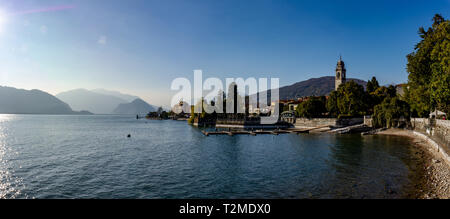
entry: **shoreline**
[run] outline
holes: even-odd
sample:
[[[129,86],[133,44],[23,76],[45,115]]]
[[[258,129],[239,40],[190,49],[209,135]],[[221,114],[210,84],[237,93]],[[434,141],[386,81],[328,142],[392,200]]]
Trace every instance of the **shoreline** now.
[[[410,194],[413,196],[420,199],[450,199],[450,164],[444,155],[438,152],[435,145],[432,144],[429,140],[417,135],[416,133],[410,130],[400,129],[388,129],[377,133],[379,135],[386,135],[407,137],[411,139],[414,147],[412,148],[417,149],[414,154],[419,161],[420,165],[421,165],[417,171],[422,171],[421,179],[413,185],[417,193],[418,194]]]

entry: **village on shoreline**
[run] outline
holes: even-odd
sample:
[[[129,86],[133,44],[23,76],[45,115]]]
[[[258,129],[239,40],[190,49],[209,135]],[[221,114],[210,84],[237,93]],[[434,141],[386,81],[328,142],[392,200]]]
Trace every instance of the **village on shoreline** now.
[[[433,23],[427,30],[420,28],[418,33],[422,39],[416,46],[413,52],[407,56],[408,83],[381,87],[375,76],[364,86],[352,80],[347,80],[347,71],[345,63],[341,56],[336,64],[334,84],[336,88],[327,96],[312,96],[268,102],[261,105],[258,101],[261,93],[243,96],[236,83],[231,83],[228,88],[228,92],[220,91],[216,97],[211,100],[201,99],[194,106],[182,100],[167,113],[160,107],[157,112],[148,113],[146,119],[164,119],[183,120],[196,127],[211,127],[214,131],[204,131],[204,135],[265,134],[304,133],[314,132],[375,134],[380,131],[390,128],[401,128],[419,132],[432,139],[440,145],[442,153],[450,154],[450,123],[447,119],[450,109],[450,69],[446,44],[449,38],[450,22],[437,13],[432,19]],[[262,118],[272,118],[276,121],[269,124],[262,123]],[[271,93],[269,89],[267,96]]]
[[[214,100],[207,102],[203,99],[194,106],[182,101],[169,113],[162,112],[146,115],[151,119],[164,119],[187,120],[189,124],[199,127],[212,127],[213,131],[206,129],[202,131],[206,136],[213,135],[237,135],[241,134],[256,135],[262,134],[309,133],[351,133],[395,135],[408,137],[414,139],[416,146],[420,149],[421,159],[424,159],[427,184],[431,191],[423,191],[421,198],[450,198],[450,123],[447,116],[450,112],[450,67],[448,61],[449,52],[442,44],[449,43],[450,22],[439,15],[435,15],[432,26],[427,30],[420,28],[419,33],[422,39],[413,52],[407,56],[408,60],[407,68],[409,75],[407,84],[380,86],[375,76],[369,81],[365,87],[352,81],[347,81],[345,64],[341,57],[337,63],[335,73],[335,90],[326,96],[314,96],[270,102],[263,108],[258,105],[250,104],[250,96],[240,97],[236,84],[231,84],[228,89],[228,94],[232,94],[228,99],[224,92],[220,92]],[[270,116],[273,112],[277,113],[277,122],[270,125],[261,125],[261,117]],[[223,113],[205,113],[204,107],[216,107],[216,102],[223,103]],[[225,113],[229,103],[233,108],[233,113]],[[194,107],[202,108],[202,113],[195,113]],[[173,112],[178,110],[183,112],[178,114]],[[238,110],[238,106],[244,108]]]

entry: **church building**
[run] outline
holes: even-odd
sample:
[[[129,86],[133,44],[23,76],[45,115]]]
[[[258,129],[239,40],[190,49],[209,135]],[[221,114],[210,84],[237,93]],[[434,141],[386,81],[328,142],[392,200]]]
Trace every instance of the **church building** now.
[[[335,85],[335,90],[337,91],[339,86],[342,84],[344,84],[346,81],[346,70],[345,65],[343,60],[342,62],[342,58],[341,56],[337,64],[336,68]]]

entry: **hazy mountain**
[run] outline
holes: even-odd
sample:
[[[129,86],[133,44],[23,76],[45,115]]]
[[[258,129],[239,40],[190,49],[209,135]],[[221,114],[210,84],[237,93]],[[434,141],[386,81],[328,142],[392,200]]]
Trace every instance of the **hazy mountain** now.
[[[156,111],[155,107],[138,98],[131,102],[132,103],[121,104],[113,111],[115,115],[116,114],[131,114],[135,115],[138,114],[143,115],[141,114],[146,114],[149,112]]]
[[[114,96],[124,100],[126,100],[126,102],[132,102],[134,100],[139,98],[139,97],[131,95],[120,93],[122,92],[108,90],[104,89],[93,89],[95,90],[90,90],[96,93],[107,95]]]
[[[28,90],[18,89],[10,87],[4,87],[0,86],[0,113],[11,114],[91,114],[85,111],[81,112],[74,112],[69,105],[65,103],[57,98],[45,92],[38,90]]]
[[[87,110],[93,113],[98,114],[111,114],[116,107],[120,104],[130,102],[126,100],[115,96],[103,94],[88,90],[84,89],[77,89],[58,94],[55,96],[67,103],[75,110]]]
[[[279,92],[280,100],[296,99],[301,97],[314,96],[325,96],[329,94],[335,90],[335,77],[331,76],[326,76],[324,77],[316,78],[312,78],[304,81],[298,82],[288,86],[280,87]],[[349,81],[351,80],[356,82],[356,83],[361,85],[366,86],[367,82],[359,79],[350,78],[346,80]],[[269,90],[267,96],[268,103],[270,103],[271,94]],[[256,95],[251,95],[251,97],[256,103],[256,99],[259,93]]]

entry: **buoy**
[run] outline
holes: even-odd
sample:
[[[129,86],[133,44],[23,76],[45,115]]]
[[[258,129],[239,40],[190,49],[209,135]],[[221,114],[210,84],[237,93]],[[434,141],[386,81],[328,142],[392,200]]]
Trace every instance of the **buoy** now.
[[[129,135],[126,137],[131,138],[131,134],[127,134]]]

